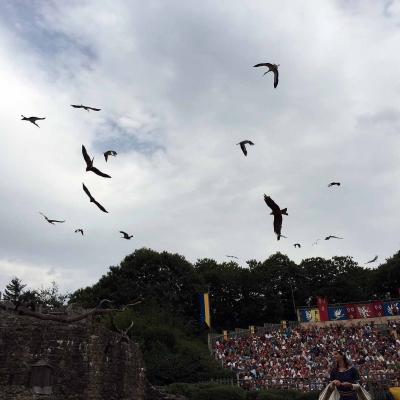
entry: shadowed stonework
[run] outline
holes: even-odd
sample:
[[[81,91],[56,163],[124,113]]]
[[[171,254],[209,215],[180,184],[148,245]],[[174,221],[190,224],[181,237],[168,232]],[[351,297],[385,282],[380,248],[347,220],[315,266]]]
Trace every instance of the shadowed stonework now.
[[[137,344],[121,340],[121,335],[107,330],[93,319],[71,324],[40,320],[31,317],[14,315],[7,312],[0,312],[0,400],[26,400],[30,399],[79,400],[144,400],[146,388],[145,371],[141,353]]]

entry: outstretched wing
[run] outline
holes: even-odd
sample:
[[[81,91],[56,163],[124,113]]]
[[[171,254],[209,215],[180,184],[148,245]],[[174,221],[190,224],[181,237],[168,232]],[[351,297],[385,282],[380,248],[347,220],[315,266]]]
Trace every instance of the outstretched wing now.
[[[84,145],[82,145],[82,153],[87,166],[87,167],[91,167],[92,165],[92,161],[89,156]]]
[[[105,161],[107,162],[109,154],[108,150],[107,152],[104,153]]]
[[[277,214],[281,214],[280,211],[280,207],[273,201],[271,197],[264,194],[264,200],[266,204],[270,207],[273,212]],[[274,224],[275,226],[275,223]]]
[[[91,167],[90,170],[91,171],[100,176],[107,178],[111,178],[112,177],[102,172],[95,167]]]
[[[119,232],[125,236],[125,237],[129,236],[128,233],[124,232],[125,231],[121,231]]]
[[[264,66],[269,68],[270,69],[274,66],[270,63],[260,63],[253,66],[254,67],[259,67]]]
[[[86,108],[94,111],[100,111],[101,109],[90,107],[87,106]]]
[[[244,142],[241,142],[240,145],[240,147],[245,156],[247,156],[247,150]]]
[[[274,220],[273,224],[274,228],[274,231],[277,235],[279,240],[281,235],[282,221],[282,215],[279,213],[275,213],[274,216]]]
[[[61,220],[55,220],[53,219],[49,221],[52,221],[50,222],[64,223],[65,221],[66,220],[59,221]]]
[[[276,88],[278,84],[279,80],[279,73],[277,68],[275,68],[273,69],[274,77],[274,88]]]
[[[93,200],[94,204],[96,204],[98,208],[102,211],[106,213],[108,213],[108,211],[98,202],[94,199]]]
[[[87,195],[90,199],[91,201],[94,200],[93,196],[91,194],[88,189],[83,182],[82,186],[83,184],[83,189]]]
[[[77,108],[83,108],[83,106],[81,105],[71,105],[72,107]]]
[[[332,235],[331,238],[342,239],[343,239],[343,238]]]

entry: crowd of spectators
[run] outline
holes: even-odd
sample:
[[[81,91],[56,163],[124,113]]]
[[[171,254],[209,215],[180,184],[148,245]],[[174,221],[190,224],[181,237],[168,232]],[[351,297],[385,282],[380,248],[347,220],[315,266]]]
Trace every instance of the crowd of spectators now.
[[[369,381],[394,380],[398,386],[400,379],[400,322],[389,321],[386,329],[371,323],[362,325],[357,323],[351,326],[338,325],[325,327],[311,326],[306,328],[301,326],[291,328],[270,330],[261,334],[257,333],[248,336],[216,341],[213,348],[215,357],[225,366],[236,372],[240,385],[249,389],[258,389],[272,387],[277,387],[307,389],[321,389],[327,384],[333,364],[332,352],[336,349],[340,349],[345,352],[347,357],[358,369],[362,380]]]

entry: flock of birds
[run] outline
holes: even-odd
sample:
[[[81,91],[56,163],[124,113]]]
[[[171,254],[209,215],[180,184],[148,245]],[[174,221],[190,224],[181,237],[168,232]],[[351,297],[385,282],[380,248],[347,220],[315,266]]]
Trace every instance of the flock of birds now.
[[[270,215],[273,215],[273,227],[278,241],[282,237],[287,238],[281,234],[282,229],[283,215],[288,216],[287,208],[281,209],[275,201],[271,197],[264,194],[264,200],[266,204],[271,210]],[[279,69],[278,71],[279,64],[265,63],[260,63],[253,66],[254,67],[267,67],[267,71],[262,75],[265,75],[270,72],[273,72],[274,76],[274,88],[278,87],[279,79]],[[247,157],[248,154],[248,150],[246,146],[254,146],[254,143],[250,140],[244,140],[236,144],[240,146],[240,147],[245,157]],[[324,240],[338,239],[341,240],[344,238],[333,235],[327,235]],[[341,186],[341,182],[332,182],[328,184],[328,187]],[[375,256],[374,258],[366,262],[366,264],[376,262],[379,256]],[[295,243],[292,245],[296,248],[301,248],[301,243]],[[321,239],[317,239],[312,245],[316,245]],[[238,258],[231,255],[227,255],[226,257],[233,258]]]
[[[98,168],[94,166],[94,158],[90,157],[84,145],[82,145],[82,152],[83,158],[86,164],[86,172],[92,172],[101,177],[106,178],[111,178],[111,176],[102,172]],[[89,190],[83,182],[82,184],[83,190],[89,198],[90,202],[95,204],[103,213],[108,213],[104,206],[97,201],[93,196]],[[40,128],[40,127],[37,123],[37,121],[46,119],[43,117],[34,117],[36,116],[26,117],[21,114],[22,120],[28,121],[33,124]],[[49,224],[54,225],[57,223],[64,223],[66,220],[61,220],[49,218],[43,212],[39,212],[45,219]],[[82,105],[70,105],[74,108],[79,108],[83,109],[87,111],[99,111],[102,109],[86,106]],[[113,150],[108,150],[103,153],[106,162],[108,161],[108,157],[113,156],[113,157],[117,156],[117,152]],[[123,239],[130,240],[134,236],[122,231],[118,231],[122,234],[121,238]],[[84,231],[82,228],[78,228],[73,232],[79,233],[84,237]]]
[[[278,241],[282,237],[287,238],[281,233],[282,229],[283,215],[288,216],[287,208],[281,209],[275,201],[271,197],[264,194],[264,200],[266,204],[271,210],[270,215],[273,215],[273,227]],[[109,174],[104,173],[94,166],[94,158],[90,157],[84,145],[82,145],[82,153],[86,166],[86,172],[90,171],[103,178],[111,178]],[[272,72],[274,76],[274,88],[278,87],[279,79],[279,64],[265,63],[260,63],[253,66],[256,67],[266,67],[267,71],[263,75]],[[102,212],[108,213],[104,206],[97,201],[83,182],[82,184],[83,190],[89,198],[90,202],[95,204]],[[246,158],[248,154],[247,146],[255,146],[251,140],[244,140],[237,143]],[[22,115],[22,120],[30,122],[38,127],[37,121],[46,119],[38,117],[26,117]],[[70,105],[74,108],[80,108],[88,111],[99,111],[102,109],[86,106],[82,105]],[[117,152],[113,150],[108,150],[103,154],[106,162],[110,156],[117,157]],[[63,220],[51,219],[40,212],[47,222],[51,224],[66,222]],[[120,230],[123,239],[129,240],[134,236]],[[327,235],[324,240],[337,239],[342,240],[343,238],[333,235]],[[340,186],[341,182],[330,182],[327,187]],[[75,233],[79,233],[83,236],[85,231],[81,228],[75,230]],[[378,255],[373,258],[365,263],[373,263],[378,259]],[[301,243],[294,243],[294,248],[301,248]],[[239,257],[228,255],[226,257],[237,259]],[[318,239],[312,244],[315,245],[322,239]]]

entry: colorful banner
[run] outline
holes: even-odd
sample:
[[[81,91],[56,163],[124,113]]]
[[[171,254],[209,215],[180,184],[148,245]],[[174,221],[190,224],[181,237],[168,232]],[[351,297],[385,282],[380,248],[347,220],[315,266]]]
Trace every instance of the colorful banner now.
[[[353,304],[350,304],[346,305],[346,310],[348,317],[348,319],[359,319],[360,317],[358,311],[357,306]]]
[[[328,309],[328,303],[327,298],[323,297],[317,297],[317,303],[319,312],[320,320],[323,321],[327,321],[329,320]]]
[[[329,319],[330,321],[343,320],[347,320],[348,318],[346,307],[342,306],[338,306],[340,307],[328,307],[328,311]]]
[[[387,316],[391,316],[400,315],[400,302],[393,301],[391,302],[384,302],[384,315]]]
[[[320,320],[319,310],[317,309],[301,309],[303,310],[299,310],[300,321],[303,322],[319,322]]]
[[[374,311],[375,317],[380,317],[384,316],[384,305],[383,301],[377,300],[376,300],[372,302]]]
[[[359,318],[363,319],[375,317],[375,315],[374,308],[372,303],[365,303],[367,304],[362,304],[356,305],[357,310],[358,312]]]
[[[211,327],[210,314],[210,310],[209,297],[208,293],[201,293],[203,294],[199,294],[200,306],[200,321],[203,323],[207,324],[209,328]]]

